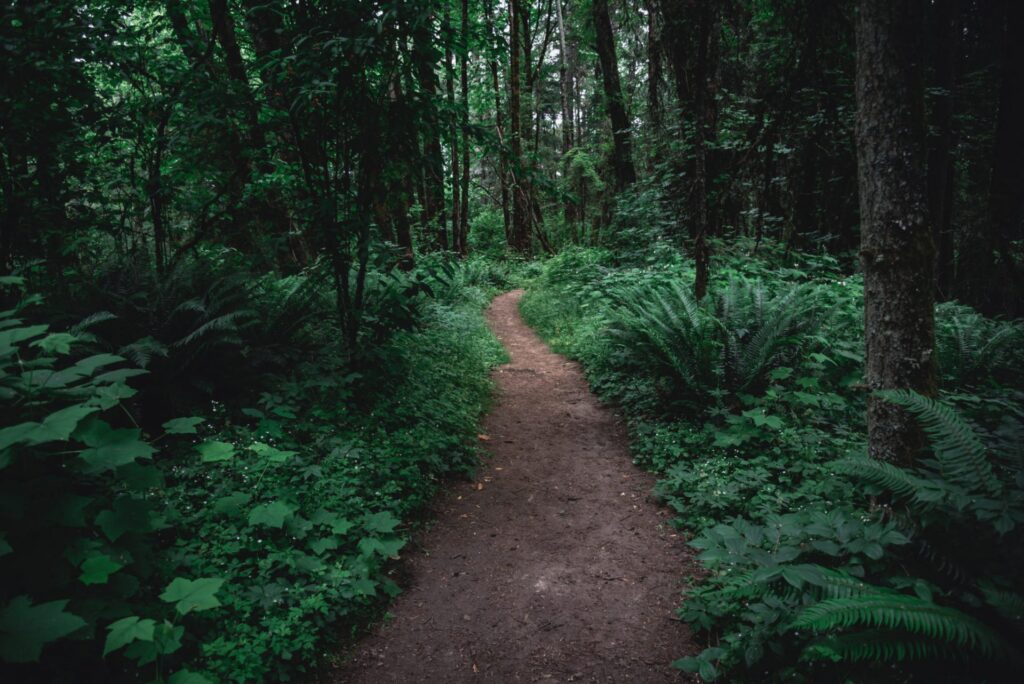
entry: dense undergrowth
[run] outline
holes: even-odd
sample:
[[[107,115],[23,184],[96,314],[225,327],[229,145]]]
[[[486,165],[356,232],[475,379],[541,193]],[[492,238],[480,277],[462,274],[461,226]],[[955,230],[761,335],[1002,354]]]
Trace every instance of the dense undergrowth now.
[[[1001,681],[1013,678],[1024,639],[1024,597],[1021,586],[1024,479],[1021,448],[1024,422],[1024,332],[1019,324],[986,319],[965,306],[944,303],[937,310],[938,352],[944,388],[940,403],[902,392],[887,395],[919,416],[932,444],[913,471],[866,460],[864,428],[862,289],[859,276],[846,276],[833,257],[784,253],[772,245],[741,242],[718,250],[709,296],[699,303],[692,300],[693,270],[674,249],[658,244],[634,260],[596,249],[570,249],[549,260],[521,303],[523,315],[558,351],[580,359],[600,396],[621,406],[629,420],[636,462],[660,474],[657,492],[678,514],[676,524],[689,533],[707,572],[688,593],[679,614],[708,641],[702,654],[675,663],[707,681]]]
[[[78,289],[58,303],[32,295],[32,277],[4,277],[0,333],[0,470],[0,656],[7,661],[6,681],[283,681],[315,668],[337,637],[356,632],[398,588],[389,577],[390,561],[401,552],[411,523],[444,478],[469,472],[476,464],[475,427],[490,398],[489,370],[504,354],[484,323],[482,311],[491,294],[510,283],[511,268],[482,261],[425,257],[411,273],[382,268],[370,273],[360,344],[355,351],[340,344],[324,269],[314,266],[295,276],[250,276],[225,253],[208,252],[158,278],[125,262],[111,264],[96,278],[96,289]]]

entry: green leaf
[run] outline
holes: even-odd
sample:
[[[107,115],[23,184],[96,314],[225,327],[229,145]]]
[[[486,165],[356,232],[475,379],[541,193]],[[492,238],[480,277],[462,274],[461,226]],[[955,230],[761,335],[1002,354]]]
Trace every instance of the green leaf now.
[[[311,550],[315,553],[319,555],[323,554],[325,551],[338,548],[340,544],[339,540],[335,537],[331,536],[312,541],[309,545]]]
[[[50,442],[61,441],[67,441],[82,419],[97,411],[97,407],[90,407],[79,405],[73,405],[50,414],[40,423],[29,423],[21,425],[32,425],[33,429],[29,430],[19,438],[15,436],[14,441],[22,441],[29,445],[38,445]],[[0,448],[8,447],[7,439],[0,437]],[[14,426],[15,430],[23,426]]]
[[[235,448],[232,444],[220,441],[207,441],[197,446],[197,450],[201,457],[202,462],[208,463],[229,460],[234,456]]]
[[[44,325],[27,326],[0,331],[0,354],[7,353],[13,350],[15,344],[41,335],[47,331],[50,326]]]
[[[27,596],[22,595],[14,598],[0,613],[0,659],[15,663],[37,662],[43,646],[86,626],[85,620],[64,610],[68,600],[53,601],[33,606]]]
[[[110,541],[115,541],[127,532],[146,532],[152,529],[151,517],[152,509],[149,503],[143,500],[126,497],[121,497],[115,501],[112,509],[101,511],[96,517],[95,522],[106,535]]]
[[[384,511],[378,513],[366,516],[364,520],[363,528],[370,532],[376,532],[385,534],[393,532],[396,527],[400,524],[400,520],[395,517],[390,511]]]
[[[376,552],[384,557],[391,558],[396,557],[400,549],[405,545],[405,541],[399,538],[383,539],[383,540],[376,537],[368,537],[361,540],[358,545],[360,552],[367,556]]]
[[[224,579],[212,578],[203,578],[192,580],[179,577],[174,579],[160,596],[161,600],[170,603],[175,603],[176,611],[183,615],[193,611],[202,611],[220,606],[220,602],[214,595],[224,583]]]
[[[237,514],[241,508],[251,501],[251,495],[239,492],[238,492],[218,498],[213,505],[213,510],[217,513],[232,515]]]
[[[89,585],[96,584],[105,584],[108,580],[110,575],[125,567],[121,564],[106,554],[104,554],[89,557],[81,566],[82,572],[79,578],[83,584]]]
[[[170,420],[164,423],[162,427],[164,428],[167,434],[197,434],[196,427],[204,421],[204,418],[198,417],[183,417]]]
[[[782,419],[777,416],[766,414],[760,409],[752,409],[742,412],[744,416],[750,418],[754,423],[758,427],[766,426],[772,429],[778,430],[783,427]]]
[[[44,352],[50,354],[69,354],[71,345],[76,341],[76,337],[67,333],[51,333],[41,340],[37,340],[31,343],[30,346],[39,348]]]
[[[155,448],[141,439],[141,430],[132,428],[114,429],[103,420],[93,420],[87,429],[80,431],[78,436],[91,448],[82,451],[80,457],[88,464],[89,472],[98,473],[132,463],[138,458],[149,459],[156,452]]]
[[[296,451],[289,451],[281,450],[263,443],[257,442],[248,447],[259,456],[267,457],[271,462],[279,463],[284,462],[297,453]]]
[[[183,668],[169,677],[168,684],[212,684],[212,681],[200,674]]]
[[[253,508],[249,516],[248,521],[250,525],[263,525],[276,528],[281,528],[286,518],[294,513],[298,507],[291,506],[282,501],[275,501],[274,503],[259,505]]]
[[[5,556],[13,552],[13,549],[9,543],[2,537],[0,537],[0,557]]]
[[[138,616],[130,616],[116,621],[107,627],[108,632],[103,653],[103,657],[137,640],[151,642],[154,636],[155,620],[138,618]]]

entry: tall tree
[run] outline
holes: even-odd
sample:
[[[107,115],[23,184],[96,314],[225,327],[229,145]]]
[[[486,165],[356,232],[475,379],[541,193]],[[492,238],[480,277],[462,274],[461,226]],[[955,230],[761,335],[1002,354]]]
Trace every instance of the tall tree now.
[[[508,180],[509,176],[507,156],[505,152],[505,137],[504,108],[501,95],[499,72],[498,54],[500,50],[498,37],[496,33],[493,13],[492,0],[485,0],[485,17],[487,26],[489,45],[489,56],[488,61],[494,98],[495,131],[499,148],[497,164],[504,232],[507,244],[511,244],[511,222]]]
[[[934,338],[934,246],[928,218],[922,95],[920,32],[923,4],[921,0],[859,0],[857,22],[856,131],[861,218],[861,262],[864,274],[866,350],[866,383],[870,391],[899,388],[934,396],[937,386]],[[914,420],[905,410],[869,395],[867,412],[869,451],[873,457],[904,465],[910,464],[923,440]]]
[[[460,192],[461,178],[459,167],[459,123],[460,116],[456,109],[455,90],[455,70],[453,60],[453,45],[455,41],[455,33],[451,21],[450,0],[445,0],[443,31],[445,43],[445,64],[447,103],[447,112],[450,158],[452,202],[451,206],[452,242],[452,250],[462,253],[460,222],[462,213]]]
[[[470,115],[468,66],[470,29],[469,18],[469,5],[468,0],[462,0],[461,7],[461,26],[460,57],[461,104],[462,154],[462,168],[461,191],[462,201],[459,219],[459,233],[458,250],[461,255],[465,256],[468,250],[469,194],[470,170],[470,133],[469,129]]]
[[[441,138],[442,123],[437,114],[436,100],[438,92],[438,83],[436,71],[437,55],[434,45],[434,15],[429,8],[420,13],[413,30],[413,55],[421,97],[421,106],[427,113],[422,129],[424,165],[422,199],[423,209],[421,219],[424,230],[433,230],[435,234],[434,245],[442,250],[448,248],[445,211],[444,166]]]
[[[613,144],[613,166],[616,190],[623,190],[637,180],[632,158],[631,135],[631,126],[627,115],[619,78],[614,35],[607,0],[594,0],[592,4],[592,14],[596,35],[596,46],[599,59],[606,104],[612,128]]]
[[[530,208],[524,187],[522,185],[522,155],[521,68],[521,53],[520,26],[523,13],[522,0],[510,0],[509,6],[510,42],[509,109],[512,187],[512,223],[509,235],[509,246],[521,253],[529,253],[531,246],[531,238],[529,230],[529,220]]]

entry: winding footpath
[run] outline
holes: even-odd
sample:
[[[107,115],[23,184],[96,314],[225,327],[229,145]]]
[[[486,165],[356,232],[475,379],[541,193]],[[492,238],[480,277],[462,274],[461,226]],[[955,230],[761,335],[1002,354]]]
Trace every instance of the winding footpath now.
[[[696,562],[668,523],[669,513],[648,499],[655,479],[632,464],[623,423],[591,394],[580,366],[552,352],[519,317],[520,290],[497,296],[488,311],[489,324],[509,352],[512,362],[496,370],[497,403],[485,421],[481,441],[491,453],[473,483],[457,483],[436,505],[436,523],[407,547],[403,567],[405,592],[392,604],[391,618],[355,646],[347,663],[331,675],[332,681],[365,684],[388,682],[679,682],[684,678],[668,666],[673,659],[700,651],[683,624],[674,618],[684,577],[696,570]]]

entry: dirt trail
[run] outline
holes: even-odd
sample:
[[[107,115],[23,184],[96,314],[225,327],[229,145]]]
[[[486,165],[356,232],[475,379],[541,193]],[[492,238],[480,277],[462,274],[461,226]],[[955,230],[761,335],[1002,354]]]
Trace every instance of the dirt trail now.
[[[351,661],[333,676],[335,682],[449,682],[478,681],[679,682],[682,676],[668,667],[671,660],[697,651],[685,626],[673,619],[683,576],[693,570],[695,562],[668,523],[668,514],[647,498],[654,479],[631,464],[624,425],[590,393],[579,365],[553,353],[519,318],[520,290],[497,297],[488,311],[489,324],[510,353],[512,362],[494,371],[499,389],[497,404],[485,422],[486,447],[494,454],[481,468],[476,482],[458,484],[437,504],[437,522],[406,550],[405,568],[412,582],[389,610],[394,617],[356,646]]]

